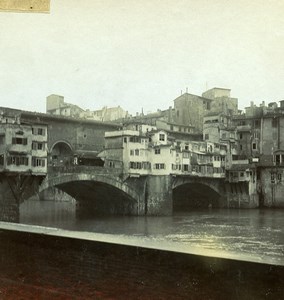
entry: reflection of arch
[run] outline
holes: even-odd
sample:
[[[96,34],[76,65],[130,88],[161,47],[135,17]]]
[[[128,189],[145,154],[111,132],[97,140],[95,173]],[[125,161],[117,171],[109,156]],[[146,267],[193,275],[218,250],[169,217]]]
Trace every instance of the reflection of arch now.
[[[70,165],[73,159],[73,150],[71,144],[63,140],[59,140],[61,141],[56,141],[52,146],[51,148],[50,155],[51,164],[55,166]]]

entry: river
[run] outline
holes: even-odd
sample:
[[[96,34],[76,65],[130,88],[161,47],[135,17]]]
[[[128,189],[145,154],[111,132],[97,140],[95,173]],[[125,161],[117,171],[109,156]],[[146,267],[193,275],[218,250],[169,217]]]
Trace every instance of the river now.
[[[64,229],[76,231],[80,231],[140,237],[142,241],[146,238],[151,240],[171,243],[177,250],[181,247],[193,247],[196,249],[213,251],[224,254],[224,257],[230,257],[231,253],[235,257],[247,260],[251,257],[254,261],[258,259],[263,262],[284,265],[284,236],[283,232],[284,224],[284,210],[268,209],[244,209],[240,210],[236,209],[216,209],[194,210],[165,217],[144,217],[124,216],[96,217],[89,219],[77,220],[75,217],[75,204],[70,202],[62,202],[29,200],[20,205],[20,222],[26,224],[30,224]]]

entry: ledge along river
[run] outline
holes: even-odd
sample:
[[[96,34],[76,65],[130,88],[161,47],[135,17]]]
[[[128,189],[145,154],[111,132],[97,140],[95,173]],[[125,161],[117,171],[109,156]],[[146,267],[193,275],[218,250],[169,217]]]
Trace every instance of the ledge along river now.
[[[90,233],[99,233],[116,235],[122,241],[131,237],[141,242],[141,246],[146,242],[155,245],[168,244],[170,249],[179,252],[190,252],[219,257],[230,258],[241,260],[267,263],[277,265],[284,265],[284,209],[213,209],[194,210],[181,213],[177,213],[172,216],[158,217],[109,216],[78,220],[75,216],[75,203],[60,201],[49,201],[29,200],[20,205],[20,223],[51,227],[75,231],[82,231]]]

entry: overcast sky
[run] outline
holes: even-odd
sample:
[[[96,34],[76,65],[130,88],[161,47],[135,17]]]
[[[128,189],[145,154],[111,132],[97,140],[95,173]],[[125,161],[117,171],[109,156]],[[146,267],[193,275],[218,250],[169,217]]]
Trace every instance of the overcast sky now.
[[[85,109],[95,110],[105,106],[121,106],[133,114],[143,108],[145,112],[168,108],[187,86],[190,93],[200,95],[208,88],[219,87],[230,88],[232,97],[239,98],[239,108],[247,107],[251,100],[258,104],[263,101],[269,102],[284,99],[284,1],[278,0],[142,0],[51,0],[51,14],[11,13],[0,13],[0,105],[34,111],[45,112],[45,98],[50,94],[64,95],[66,102],[76,104]]]

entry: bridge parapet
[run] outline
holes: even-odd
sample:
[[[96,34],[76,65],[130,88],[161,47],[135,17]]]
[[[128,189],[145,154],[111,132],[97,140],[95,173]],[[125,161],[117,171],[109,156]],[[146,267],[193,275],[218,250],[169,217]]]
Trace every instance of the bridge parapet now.
[[[51,176],[61,174],[79,173],[92,174],[100,174],[118,176],[122,174],[123,170],[119,168],[110,168],[98,166],[93,166],[77,165],[73,165],[71,166],[49,166],[48,169],[47,174]]]

